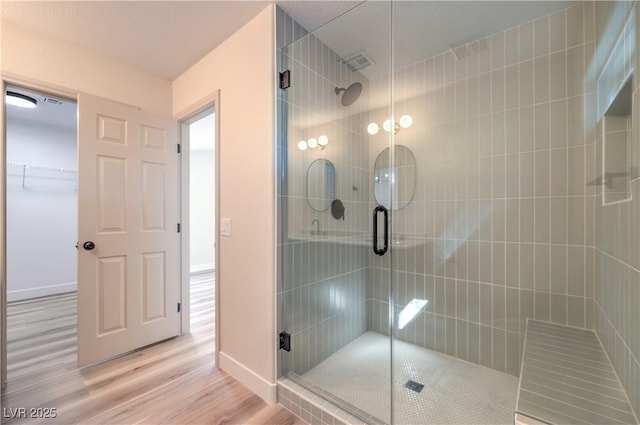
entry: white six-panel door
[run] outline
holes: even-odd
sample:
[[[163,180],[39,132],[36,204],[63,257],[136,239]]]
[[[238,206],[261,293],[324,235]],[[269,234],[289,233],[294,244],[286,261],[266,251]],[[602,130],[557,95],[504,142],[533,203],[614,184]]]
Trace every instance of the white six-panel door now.
[[[157,118],[131,107],[86,94],[80,94],[78,100],[79,119],[78,170],[79,245],[78,250],[78,358],[80,367],[88,365],[179,334],[181,319],[176,305],[180,301],[178,213],[179,209],[178,156],[176,149],[178,124],[174,121]],[[95,249],[85,249],[86,242],[93,242]]]

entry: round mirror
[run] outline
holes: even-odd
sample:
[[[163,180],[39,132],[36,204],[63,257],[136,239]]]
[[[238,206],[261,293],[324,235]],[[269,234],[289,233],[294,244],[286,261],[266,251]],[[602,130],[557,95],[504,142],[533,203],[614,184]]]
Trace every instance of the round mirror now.
[[[328,209],[335,198],[335,168],[331,161],[324,159],[317,159],[309,166],[307,174],[307,199],[311,207],[317,211],[324,211]]]
[[[391,168],[390,159],[390,150],[388,147],[380,153],[377,158],[374,165],[374,193],[376,201],[381,205],[388,209],[396,210],[405,207],[412,199],[415,191],[416,181],[416,162],[413,153],[406,147],[402,145],[396,145],[394,151],[394,160],[395,164]],[[393,202],[390,201],[391,192],[393,195]]]

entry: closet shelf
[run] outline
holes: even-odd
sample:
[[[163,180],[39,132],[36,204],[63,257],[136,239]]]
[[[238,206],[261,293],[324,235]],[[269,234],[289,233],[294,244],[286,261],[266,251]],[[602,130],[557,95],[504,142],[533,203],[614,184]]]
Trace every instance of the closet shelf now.
[[[8,169],[19,169],[25,171],[29,170],[38,171],[44,171],[64,173],[75,174],[78,172],[75,170],[64,168],[58,168],[42,166],[35,165],[31,164],[19,163],[12,163],[7,163]]]
[[[23,163],[19,163],[7,162],[7,173],[10,170],[17,170],[21,173],[22,183],[22,190],[25,186],[25,181],[28,171],[50,172],[71,175],[77,174],[77,170],[62,168],[49,167]],[[75,190],[77,191],[77,181]]]

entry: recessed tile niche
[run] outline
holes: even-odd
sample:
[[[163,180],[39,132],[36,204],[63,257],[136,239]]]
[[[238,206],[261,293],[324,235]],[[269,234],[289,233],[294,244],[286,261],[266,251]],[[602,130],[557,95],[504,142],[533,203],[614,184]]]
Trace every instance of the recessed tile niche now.
[[[631,165],[632,151],[631,153],[632,139],[632,97],[633,73],[626,80],[618,92],[614,100],[605,113],[603,120],[603,159],[602,163],[603,169],[602,177],[603,191],[603,204],[606,205],[631,200],[630,180],[634,177]]]

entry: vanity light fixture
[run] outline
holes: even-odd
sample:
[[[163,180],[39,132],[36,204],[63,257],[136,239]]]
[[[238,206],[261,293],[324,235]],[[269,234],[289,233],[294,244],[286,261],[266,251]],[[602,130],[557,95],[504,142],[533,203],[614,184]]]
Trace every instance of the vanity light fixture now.
[[[300,140],[297,145],[297,146],[300,151],[304,151],[308,148],[322,150],[328,145],[329,141],[328,137],[325,135],[320,135],[317,139],[312,137],[307,140]]]
[[[6,92],[5,100],[7,104],[16,106],[24,108],[35,108],[37,105],[37,100],[29,96],[20,93],[9,91]]]
[[[393,130],[393,134],[397,134],[401,127],[405,129],[411,127],[413,121],[411,115],[404,115],[400,117],[399,122],[393,122],[389,119],[384,121],[382,127],[385,131],[390,132]],[[367,126],[367,132],[371,135],[376,135],[379,131],[380,128],[377,123],[373,122]]]

